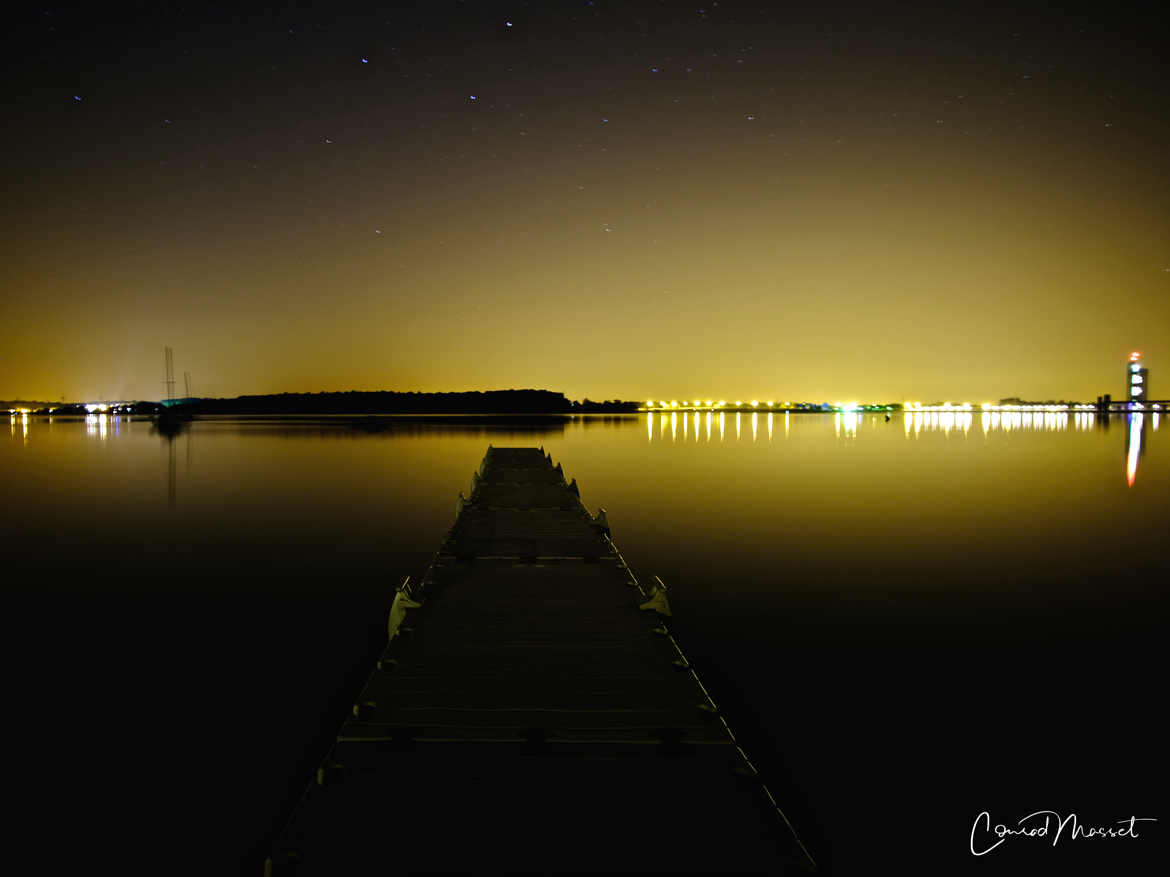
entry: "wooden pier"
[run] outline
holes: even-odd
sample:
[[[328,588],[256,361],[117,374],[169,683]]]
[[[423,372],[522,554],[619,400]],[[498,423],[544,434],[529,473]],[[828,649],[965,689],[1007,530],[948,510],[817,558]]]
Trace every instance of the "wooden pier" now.
[[[739,872],[804,873],[816,867],[670,632],[665,587],[639,582],[611,541],[605,514],[589,515],[575,486],[541,449],[490,448],[471,482],[470,497],[458,496],[455,525],[421,580],[400,586],[390,615],[387,647],[265,865],[265,874],[354,874],[450,871]]]

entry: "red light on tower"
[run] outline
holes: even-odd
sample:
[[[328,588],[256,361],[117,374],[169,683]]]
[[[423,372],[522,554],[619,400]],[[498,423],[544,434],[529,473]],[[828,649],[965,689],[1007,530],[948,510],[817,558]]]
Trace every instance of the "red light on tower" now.
[[[1130,361],[1135,362],[1139,361],[1140,357],[1140,352],[1135,351],[1130,354]]]

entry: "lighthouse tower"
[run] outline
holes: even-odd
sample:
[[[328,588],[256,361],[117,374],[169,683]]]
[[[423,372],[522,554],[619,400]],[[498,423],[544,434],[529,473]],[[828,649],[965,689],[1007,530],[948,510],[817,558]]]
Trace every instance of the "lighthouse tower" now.
[[[1148,370],[1141,362],[1139,352],[1135,351],[1130,354],[1129,361],[1127,365],[1126,376],[1127,398],[1129,402],[1144,405],[1148,397]]]

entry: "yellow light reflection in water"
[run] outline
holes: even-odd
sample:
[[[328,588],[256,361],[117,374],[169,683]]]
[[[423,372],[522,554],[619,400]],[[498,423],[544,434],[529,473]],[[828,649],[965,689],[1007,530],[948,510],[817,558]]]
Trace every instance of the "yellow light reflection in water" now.
[[[720,412],[719,417],[719,435],[721,443],[724,439],[725,429],[725,414],[722,412]]]
[[[789,425],[790,427],[789,420],[790,415],[787,411],[785,414],[785,419],[784,423],[785,429],[785,438],[788,438],[789,434]]]
[[[672,442],[676,441],[677,431],[677,416],[676,412],[672,411],[671,414],[670,424],[672,437]]]
[[[713,415],[709,410],[706,416],[706,438],[708,442],[710,442],[712,429],[712,425]]]
[[[24,442],[27,446],[29,431],[29,421],[28,414],[22,414],[22,437]]]
[[[666,417],[664,413],[659,414],[660,438],[664,437],[666,425]]]
[[[772,412],[769,412],[767,422],[768,434],[768,438],[770,444],[773,437],[773,422],[774,416]]]
[[[738,442],[741,432],[741,416],[739,412],[737,412],[735,425],[736,429],[736,438]]]
[[[689,417],[684,413],[682,417],[682,430],[684,442],[687,438],[688,434]]]
[[[752,434],[752,438],[753,444],[757,440],[758,422],[758,414],[753,412],[751,419]]]
[[[652,442],[653,434],[653,425],[654,417],[653,413],[647,413],[647,426],[648,442]]]
[[[107,415],[103,413],[98,416],[99,435],[101,440],[107,439]]]
[[[1137,470],[1141,447],[1141,431],[1144,419],[1144,415],[1140,412],[1131,414],[1126,463],[1127,484],[1131,487],[1135,484]]]
[[[698,442],[700,438],[700,415],[697,410],[694,414],[694,433],[695,441]]]

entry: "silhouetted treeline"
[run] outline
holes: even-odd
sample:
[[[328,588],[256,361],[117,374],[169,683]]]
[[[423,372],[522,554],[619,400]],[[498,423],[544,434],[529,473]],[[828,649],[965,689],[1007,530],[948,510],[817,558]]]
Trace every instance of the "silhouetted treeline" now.
[[[587,398],[580,402],[572,401],[572,409],[573,413],[634,413],[638,411],[641,403],[618,400],[609,400],[597,402]]]
[[[1009,397],[998,400],[998,405],[1051,405],[1066,406],[1078,403],[1068,400],[1027,400],[1020,397]]]
[[[362,391],[250,395],[227,399],[200,399],[176,407],[190,414],[494,414],[617,413],[637,410],[639,403],[617,400],[597,402],[587,399],[581,402],[570,401],[563,394],[545,390],[522,389],[477,392],[421,393],[416,392]]]

